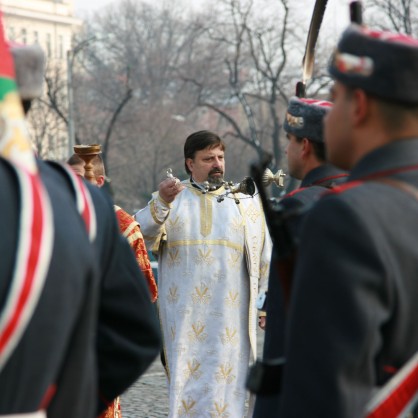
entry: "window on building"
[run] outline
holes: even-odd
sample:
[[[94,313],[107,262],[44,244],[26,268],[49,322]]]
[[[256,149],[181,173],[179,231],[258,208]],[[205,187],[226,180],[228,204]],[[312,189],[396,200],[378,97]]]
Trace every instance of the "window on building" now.
[[[33,34],[33,39],[35,44],[38,44],[39,42],[39,35],[38,31],[34,31]]]
[[[21,42],[26,45],[27,43],[27,30],[24,28],[22,28],[21,31]]]
[[[58,40],[58,57],[59,59],[63,59],[64,57],[64,45],[63,36],[61,35],[59,35]]]
[[[9,40],[14,41],[16,36],[15,33],[15,29],[14,27],[10,27],[8,33],[8,38]]]
[[[47,33],[49,34],[46,34],[46,45],[47,57],[50,58],[51,58],[52,51],[51,38],[51,34]]]

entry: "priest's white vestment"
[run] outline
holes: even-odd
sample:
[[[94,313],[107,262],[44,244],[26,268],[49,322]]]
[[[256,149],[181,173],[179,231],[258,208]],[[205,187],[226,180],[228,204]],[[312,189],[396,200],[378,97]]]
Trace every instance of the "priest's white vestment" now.
[[[255,304],[256,296],[267,282],[271,252],[271,244],[259,196],[251,197],[238,193],[227,197],[220,203],[216,197],[226,192],[223,187],[214,192],[204,194],[187,180],[182,183],[187,187],[179,193],[171,204],[166,204],[156,192],[147,207],[135,214],[148,248],[158,255],[159,314],[163,333],[169,391],[170,418],[181,417],[203,418],[207,417],[242,418],[248,410],[248,396],[245,387],[245,381],[250,361],[256,358],[256,333],[258,316]],[[234,198],[238,198],[240,203],[236,203]]]

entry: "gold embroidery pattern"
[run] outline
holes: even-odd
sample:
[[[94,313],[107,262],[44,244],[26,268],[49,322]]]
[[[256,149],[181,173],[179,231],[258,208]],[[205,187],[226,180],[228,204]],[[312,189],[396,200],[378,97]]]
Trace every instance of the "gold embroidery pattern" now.
[[[187,369],[183,372],[185,379],[192,378],[195,380],[198,380],[202,375],[202,373],[200,369],[201,363],[200,363],[195,359],[194,358],[192,362],[188,361],[187,364]]]
[[[205,264],[208,266],[210,266],[215,261],[215,257],[212,256],[212,250],[208,249],[207,250],[199,249],[198,251],[198,255],[195,259],[196,264]]]
[[[178,232],[182,230],[184,225],[184,222],[180,221],[180,220],[179,216],[176,216],[176,218],[172,220],[173,219],[169,219],[167,222],[168,225],[171,230],[175,232]]]
[[[220,365],[218,370],[216,373],[215,377],[218,382],[219,383],[224,382],[228,384],[232,383],[236,377],[233,373],[233,368],[229,362]]]
[[[225,297],[225,301],[226,305],[232,308],[234,308],[239,307],[240,303],[239,296],[239,292],[237,291],[229,291],[227,296]]]
[[[208,287],[203,283],[199,287],[195,287],[194,291],[192,294],[192,299],[195,304],[203,304],[207,305],[211,299],[211,295]]]
[[[216,402],[214,402],[214,408],[210,413],[211,418],[228,418],[230,417],[230,413],[227,411],[228,407],[228,404],[224,404]]]
[[[168,251],[168,258],[167,263],[169,267],[177,266],[180,265],[181,261],[181,257],[179,255],[179,249],[176,248]]]
[[[241,255],[239,252],[235,251],[233,253],[229,255],[228,260],[228,264],[230,267],[231,268],[236,270],[240,268],[240,263],[242,259]]]
[[[264,278],[268,276],[270,264],[265,262],[261,262],[260,269],[260,278]]]
[[[178,287],[170,287],[169,289],[169,293],[167,297],[168,303],[172,304],[176,304],[178,302],[179,298],[178,291]]]
[[[235,217],[232,221],[230,225],[231,229],[235,232],[240,232],[244,227],[244,222],[242,218],[240,217]]]
[[[252,269],[256,269],[256,266],[259,266],[260,256],[260,252],[258,251],[259,247],[259,243],[258,236],[255,235],[251,237],[251,257]],[[257,273],[257,270],[252,270],[256,273]]]
[[[238,342],[238,333],[236,328],[232,328],[226,327],[225,332],[221,334],[221,340],[223,344],[224,345],[228,345],[237,346]]]
[[[188,397],[187,401],[183,399],[181,402],[181,405],[178,410],[178,413],[180,417],[187,417],[192,418],[197,417],[197,412],[194,408],[196,404],[196,401],[192,399],[194,398]]]
[[[251,222],[255,223],[258,219],[260,217],[260,213],[257,209],[252,203],[248,208],[246,212],[246,216],[251,220]]]
[[[192,327],[191,332],[190,330],[188,334],[190,342],[203,342],[205,341],[207,337],[207,333],[203,332],[205,331],[205,325],[201,322],[199,320],[199,322],[192,324]]]

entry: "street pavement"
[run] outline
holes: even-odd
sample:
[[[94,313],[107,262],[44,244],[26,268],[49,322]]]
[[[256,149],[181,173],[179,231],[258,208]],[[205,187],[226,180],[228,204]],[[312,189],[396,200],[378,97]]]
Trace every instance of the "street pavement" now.
[[[144,375],[139,378],[136,383],[123,394],[121,398],[121,404],[122,418],[166,418],[168,415],[168,396],[166,379],[164,370],[159,357],[158,357]],[[259,357],[262,352],[262,348],[264,332],[260,330],[257,337],[258,347],[257,347]]]
[[[121,398],[121,404],[122,418],[164,418],[168,416],[168,396],[166,379],[164,370],[159,357],[158,357],[144,375],[138,379],[136,383],[123,394]]]

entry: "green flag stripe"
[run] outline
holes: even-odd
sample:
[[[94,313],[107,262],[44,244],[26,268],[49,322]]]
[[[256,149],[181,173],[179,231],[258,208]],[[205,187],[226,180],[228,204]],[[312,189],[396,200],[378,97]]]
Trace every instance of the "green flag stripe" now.
[[[5,95],[11,92],[16,91],[17,91],[15,80],[9,78],[1,77],[0,75],[0,101],[4,100]]]

